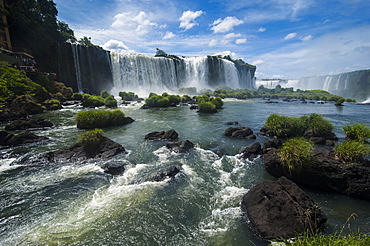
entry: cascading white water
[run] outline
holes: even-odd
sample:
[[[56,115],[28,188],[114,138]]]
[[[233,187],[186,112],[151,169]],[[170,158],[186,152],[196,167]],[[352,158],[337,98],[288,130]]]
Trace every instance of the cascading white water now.
[[[328,91],[329,91],[330,85],[333,77],[332,76],[328,76],[325,78],[324,87],[323,85],[323,90]]]
[[[234,64],[233,62],[223,59],[222,61],[221,59],[224,68],[225,78],[225,84],[229,87],[235,89],[241,88],[240,87],[239,78],[237,69]],[[247,74],[247,77],[250,77],[250,75],[248,76]],[[249,73],[250,73],[249,69],[248,72]]]
[[[145,95],[150,92],[160,93],[164,91],[170,92],[182,87],[196,87],[198,91],[205,89],[211,89],[221,85],[225,85],[233,89],[242,88],[252,89],[255,87],[253,81],[254,73],[245,68],[239,72],[234,62],[224,59],[213,57],[190,57],[173,59],[161,57],[152,57],[140,54],[132,54],[112,53],[111,56],[114,88],[112,93],[116,95],[118,91],[134,91],[140,94]],[[244,79],[243,83],[241,80],[241,75]]]
[[[81,73],[79,58],[79,54],[78,50],[77,50],[79,46],[77,45],[73,45],[72,43],[72,50],[74,61],[75,68],[76,72],[76,77],[78,89],[81,94],[83,90],[83,89]]]

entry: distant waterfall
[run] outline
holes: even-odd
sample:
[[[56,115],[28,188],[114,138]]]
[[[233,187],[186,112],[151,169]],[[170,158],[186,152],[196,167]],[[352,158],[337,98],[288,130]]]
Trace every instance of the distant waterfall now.
[[[340,95],[340,96],[354,98],[360,101],[368,99],[370,95],[370,70],[359,70],[356,71],[334,75],[319,76],[305,77],[300,79],[297,85],[296,89],[310,90],[314,89],[318,89],[325,90],[333,94]]]
[[[250,69],[239,66],[244,69],[238,69],[234,62],[224,59],[209,56],[201,57],[172,58],[156,57],[152,57],[140,54],[132,54],[112,53],[111,56],[114,87],[115,91],[132,91],[144,93],[152,92],[175,91],[179,88],[184,87],[195,87],[199,90],[206,89],[213,89],[220,85],[225,85],[233,89],[242,88],[255,89],[254,79],[255,67]]]

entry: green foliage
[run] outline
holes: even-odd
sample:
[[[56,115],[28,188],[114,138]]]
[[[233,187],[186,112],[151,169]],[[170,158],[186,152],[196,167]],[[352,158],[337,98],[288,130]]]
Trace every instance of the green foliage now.
[[[125,116],[124,114],[121,110],[117,109],[112,111],[104,110],[98,110],[82,111],[76,114],[76,118],[77,128],[82,129],[88,129],[101,128],[113,126],[117,126],[124,125],[125,121]]]
[[[98,48],[102,49],[101,48],[101,47],[97,45],[94,45],[91,41],[91,37],[84,36],[83,38],[79,38],[81,39],[77,41],[78,43],[79,44],[83,46],[88,46],[86,47],[90,46]]]
[[[101,144],[103,134],[103,130],[101,129],[93,129],[95,130],[90,130],[83,133],[78,136],[78,143],[86,149],[94,149],[99,146],[100,142]]]
[[[286,138],[297,137],[303,136],[307,130],[311,131],[313,136],[324,136],[329,133],[331,133],[334,127],[332,123],[323,118],[320,114],[315,113],[308,116],[294,117],[285,116],[277,114],[273,114],[269,116],[265,124],[268,127],[270,132],[275,136],[282,138]]]
[[[87,94],[84,94],[83,97],[83,107],[97,107],[104,106],[105,104],[105,100],[100,96],[95,96]]]
[[[370,154],[370,147],[364,143],[363,142],[355,141],[344,141],[344,142],[338,145],[335,150],[339,158],[343,161],[352,164],[350,163],[355,163],[362,160],[365,155]]]
[[[44,75],[39,75],[35,78],[34,82],[42,86],[49,92],[53,94],[57,92],[57,89],[55,84],[53,80],[48,77]]]
[[[112,108],[116,108],[117,106],[117,101],[114,97],[113,95],[108,95],[110,96],[106,97],[104,102],[106,107]]]
[[[149,98],[148,97],[145,101],[145,104],[149,107],[167,107],[173,104],[177,104],[181,102],[181,97],[177,95],[170,95],[166,92],[161,95],[158,95],[154,93],[150,93]]]
[[[304,168],[308,167],[312,158],[312,151],[313,143],[308,141],[303,138],[293,138],[286,141],[280,151],[279,155],[282,166],[289,170],[290,173],[300,173]]]
[[[79,93],[73,93],[72,97],[70,97],[74,100],[82,100],[83,99],[83,95]]]
[[[214,104],[216,109],[221,109],[224,103],[223,102],[221,98],[219,97],[215,97],[217,98],[212,98],[211,97],[210,102]]]
[[[100,92],[100,96],[105,99],[109,96],[110,96],[110,94],[107,90],[103,90]]]
[[[181,97],[178,95],[168,95],[167,97],[169,100],[170,104],[179,104],[181,101]]]
[[[31,95],[33,96],[37,94],[48,94],[44,88],[27,77],[24,71],[17,70],[19,69],[10,68],[6,62],[0,62],[0,107],[1,107],[15,99],[17,96],[26,95]]]
[[[265,124],[268,127],[272,134],[278,137],[285,138],[296,137],[301,136],[303,135],[307,125],[304,118],[303,121],[301,118],[285,116],[280,115],[276,114],[271,114],[268,118]]]
[[[334,128],[333,124],[327,120],[321,115],[316,113],[314,113],[307,117],[308,122],[308,126],[309,128],[312,132],[314,136],[324,136],[332,132]]]
[[[199,112],[206,113],[213,113],[217,112],[216,107],[212,102],[206,101],[200,101],[202,102],[198,103],[198,108]]]
[[[191,97],[187,95],[183,95],[181,98],[181,102],[185,103],[188,102],[189,102],[193,99]]]
[[[354,123],[356,124],[348,124],[343,126],[342,128],[346,135],[348,140],[355,140],[361,142],[365,142],[367,138],[370,138],[370,129],[367,125],[358,123]]]
[[[370,238],[369,234],[361,233],[352,233],[345,235],[341,233],[329,234],[325,235],[318,233],[314,234],[310,233],[305,233],[302,235],[297,236],[294,240],[284,241],[284,245],[301,246],[322,246],[326,245],[335,246],[365,246],[370,245]]]
[[[137,99],[138,99],[138,95],[137,95],[133,92],[128,92],[122,91],[124,92],[119,92],[119,95],[123,101],[133,101]]]
[[[343,105],[341,104],[345,102],[345,99],[343,98],[339,98],[336,102],[335,104],[338,105]]]

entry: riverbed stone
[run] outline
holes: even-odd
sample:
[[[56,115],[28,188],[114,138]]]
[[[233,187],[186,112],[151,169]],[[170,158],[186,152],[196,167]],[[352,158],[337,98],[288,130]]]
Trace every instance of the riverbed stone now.
[[[182,141],[170,142],[166,144],[166,147],[172,151],[176,152],[177,153],[185,153],[194,148],[194,144],[190,141],[188,140],[184,140],[186,141]]]
[[[276,181],[266,181],[256,185],[249,190],[242,198],[241,207],[242,211],[247,218],[249,227],[259,236],[264,239],[285,238],[290,238],[296,236],[297,234],[308,230],[315,231],[323,224],[327,221],[327,217],[319,208],[310,197],[293,182],[283,176]]]
[[[239,152],[244,155],[241,156],[246,159],[249,158],[255,158],[262,153],[262,148],[260,142],[256,142],[251,145],[244,148]]]
[[[172,129],[168,131],[162,131],[160,132],[156,131],[149,133],[146,136],[145,134],[145,139],[148,140],[174,140],[178,138],[178,133],[174,130]]]
[[[250,128],[244,127],[230,127],[226,129],[224,133],[225,136],[236,138],[240,138],[255,139],[256,137],[253,133],[253,132]]]
[[[53,126],[53,123],[42,118],[19,118],[21,119],[17,119],[10,122],[5,126],[5,130],[24,130],[39,129],[51,127]]]

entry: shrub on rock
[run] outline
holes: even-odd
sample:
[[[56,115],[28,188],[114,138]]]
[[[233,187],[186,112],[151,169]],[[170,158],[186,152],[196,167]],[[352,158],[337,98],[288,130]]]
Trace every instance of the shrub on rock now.
[[[86,149],[93,149],[97,148],[102,140],[103,132],[103,130],[99,129],[93,129],[95,130],[90,130],[83,133],[79,135],[78,139],[78,143]]]
[[[78,113],[77,113],[75,118],[77,123],[77,128],[82,129],[88,129],[101,128],[113,126],[117,126],[124,125],[128,123],[126,118],[124,114],[121,110],[117,109],[112,111],[106,110],[96,110],[82,111]]]
[[[367,125],[358,123],[356,123],[351,125],[349,124],[342,127],[343,130],[346,135],[346,139],[349,140],[353,140],[363,142],[365,142],[367,138],[370,138],[370,129]]]
[[[303,138],[293,138],[286,141],[283,145],[279,154],[281,163],[284,168],[288,169],[289,172],[300,173],[303,168],[310,164],[312,157],[312,150],[313,144]]]
[[[335,150],[336,153],[341,160],[348,164],[353,164],[357,162],[361,162],[364,158],[364,156],[370,154],[370,147],[363,143],[364,142],[356,141],[345,141],[337,146]]]
[[[117,101],[114,97],[113,95],[108,95],[110,96],[106,97],[104,102],[106,107],[113,108],[117,108]]]
[[[217,112],[216,107],[213,103],[205,101],[201,101],[203,102],[198,103],[198,108],[199,112],[206,113],[215,113]]]
[[[83,101],[82,106],[85,107],[97,107],[104,106],[105,104],[105,102],[103,98],[99,96],[95,96],[87,94],[84,94],[83,97]]]

